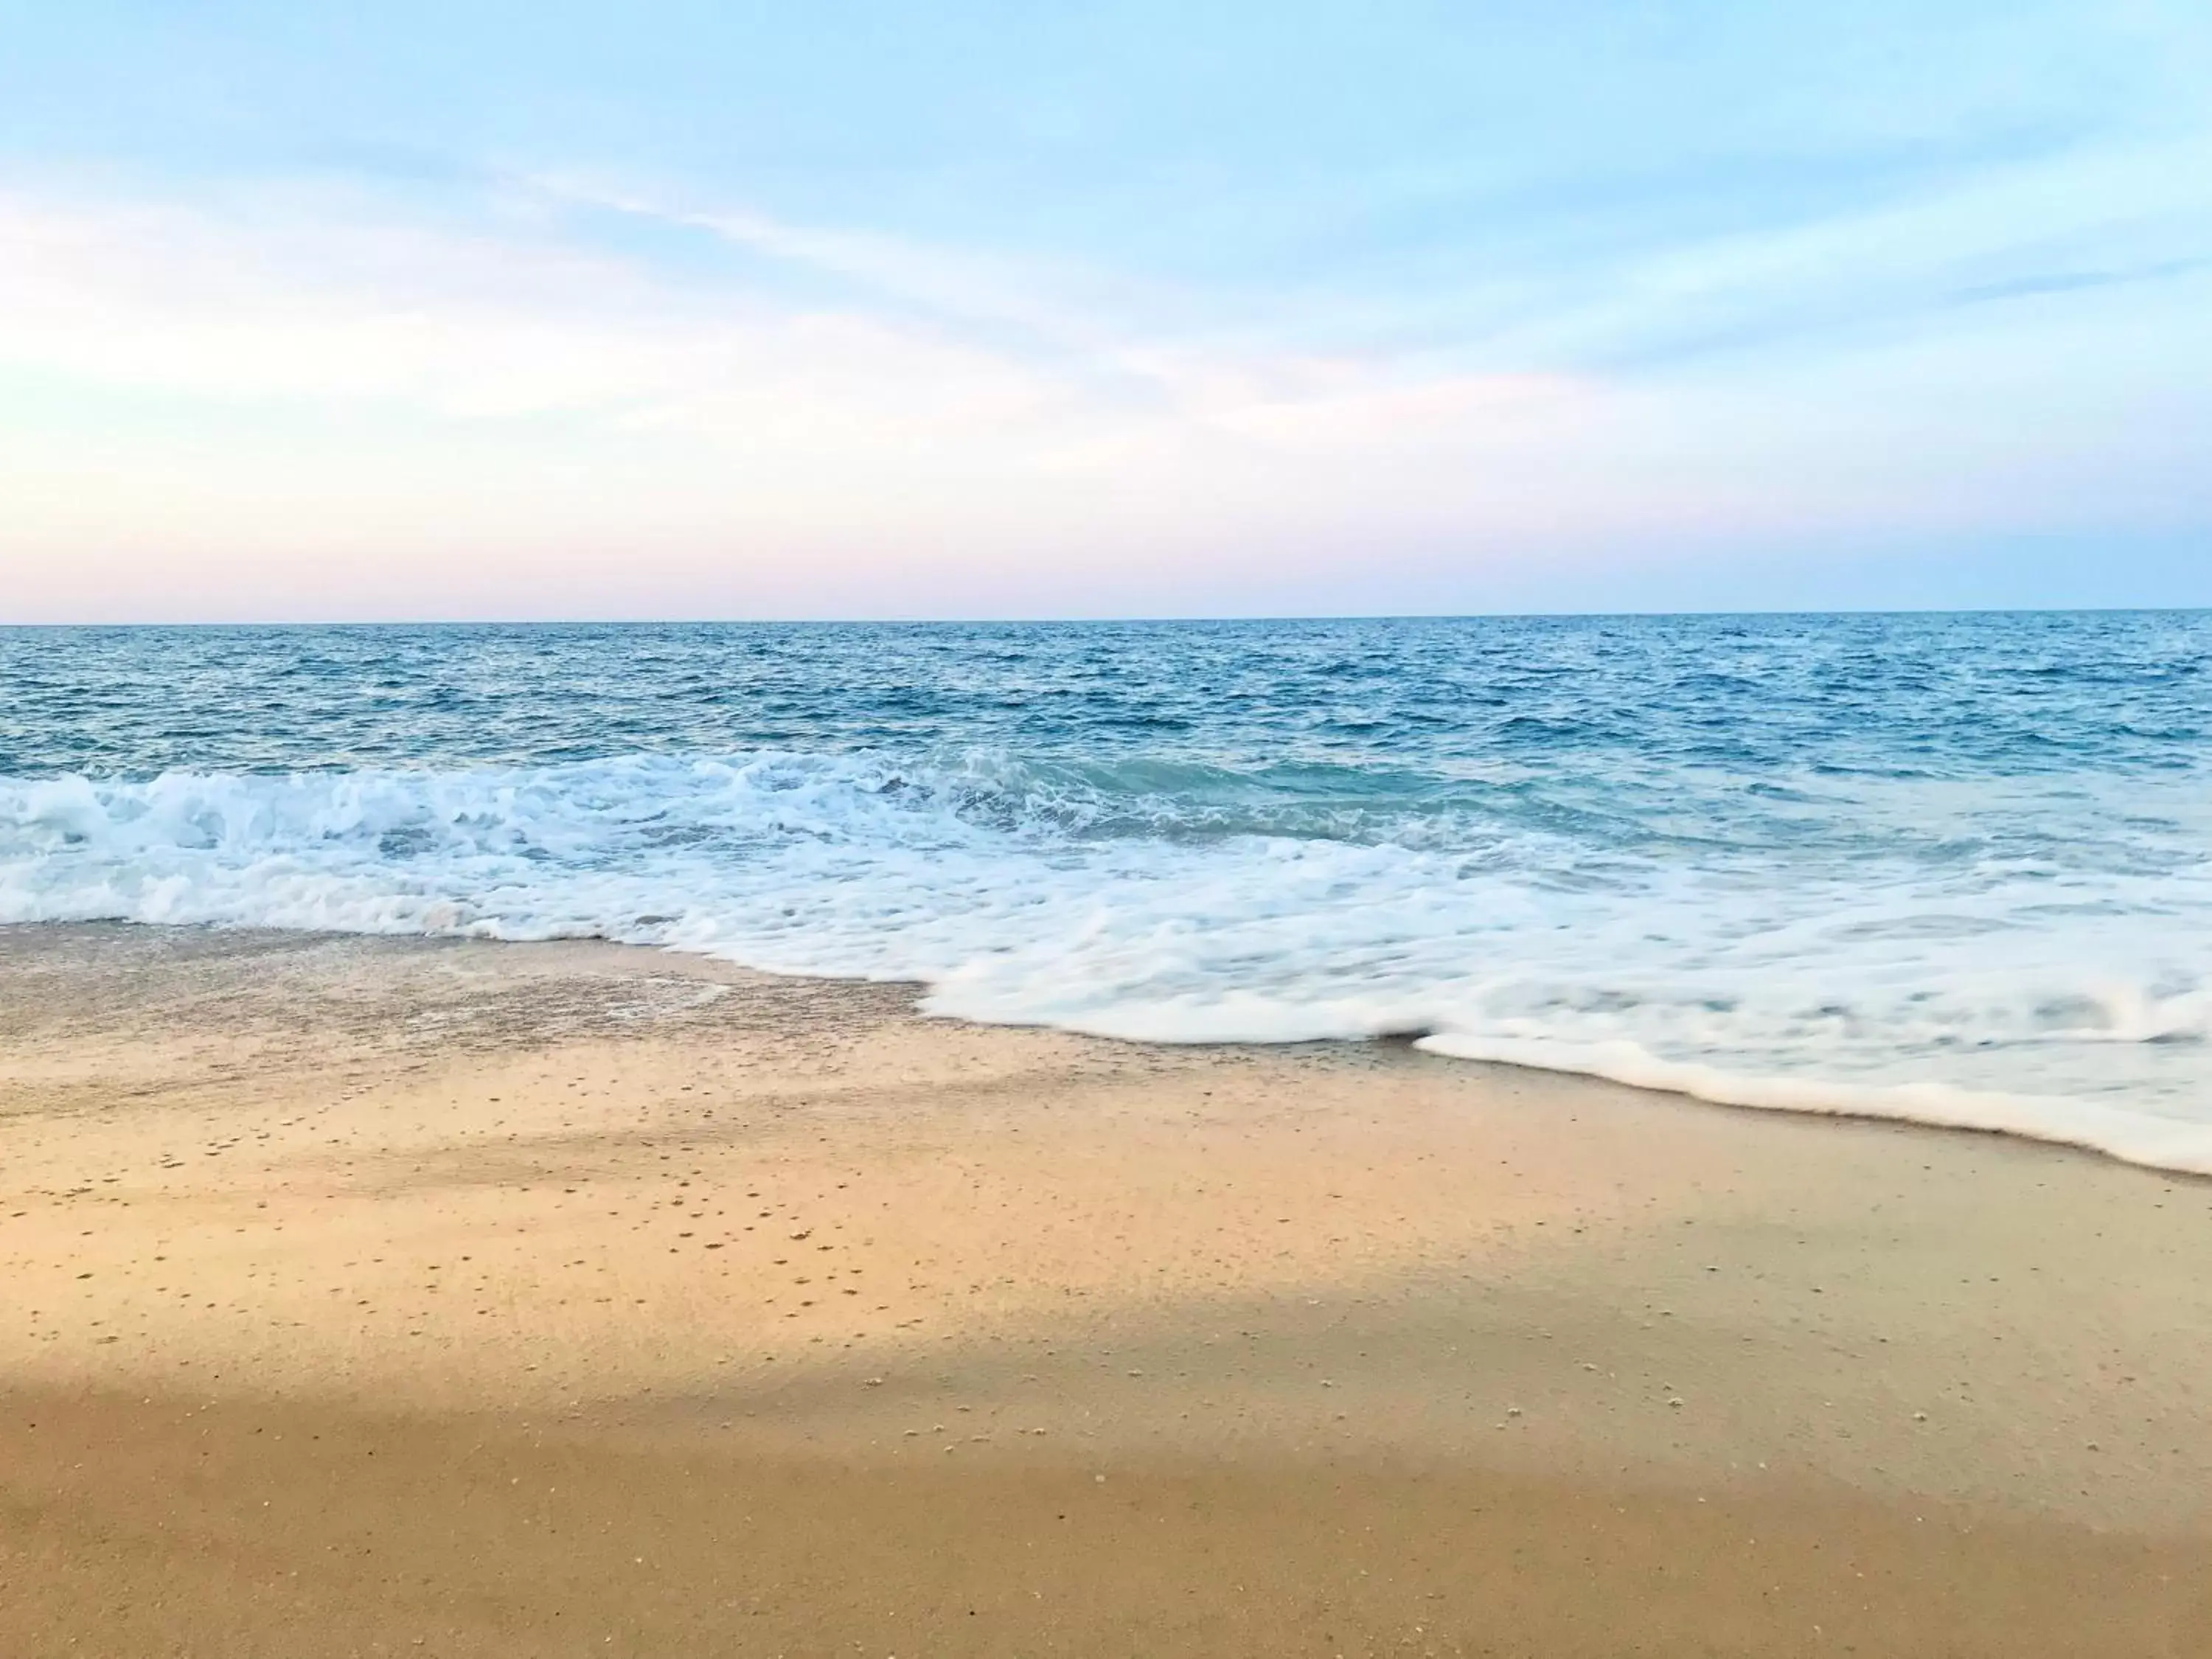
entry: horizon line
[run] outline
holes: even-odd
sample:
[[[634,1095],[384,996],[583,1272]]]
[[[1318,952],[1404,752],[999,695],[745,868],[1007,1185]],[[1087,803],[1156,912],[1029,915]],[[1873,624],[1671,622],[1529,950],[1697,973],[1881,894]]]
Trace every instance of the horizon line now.
[[[1554,621],[1945,617],[2187,615],[2212,614],[2212,604],[2170,605],[1783,607],[1513,611],[1238,613],[1233,614],[1166,613],[1154,615],[916,617],[910,616],[441,617],[13,621],[0,620],[0,632],[94,630],[228,629],[667,628],[778,628],[887,627],[911,628],[1174,626],[1370,622]]]

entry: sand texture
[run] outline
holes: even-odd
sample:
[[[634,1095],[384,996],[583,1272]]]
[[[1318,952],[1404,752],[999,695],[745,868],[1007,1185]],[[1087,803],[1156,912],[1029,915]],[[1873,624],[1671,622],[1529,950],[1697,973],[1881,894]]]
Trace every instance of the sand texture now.
[[[461,945],[118,927],[0,928],[0,1656],[209,1656],[1627,1654],[2212,1655],[2212,1185],[1992,1138],[1745,1112],[1377,1046],[1160,1049],[917,1018],[910,988],[796,981],[619,946]]]

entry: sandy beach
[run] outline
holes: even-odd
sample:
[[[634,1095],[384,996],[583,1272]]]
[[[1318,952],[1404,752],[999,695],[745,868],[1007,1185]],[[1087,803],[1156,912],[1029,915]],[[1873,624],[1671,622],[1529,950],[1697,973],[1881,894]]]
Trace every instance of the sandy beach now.
[[[469,944],[114,927],[0,928],[0,1654],[142,1656],[923,1654],[2212,1655],[2212,1185],[1991,1137],[1748,1112],[1376,1045],[1165,1048],[919,1018],[914,988],[769,978],[704,960],[612,945]]]

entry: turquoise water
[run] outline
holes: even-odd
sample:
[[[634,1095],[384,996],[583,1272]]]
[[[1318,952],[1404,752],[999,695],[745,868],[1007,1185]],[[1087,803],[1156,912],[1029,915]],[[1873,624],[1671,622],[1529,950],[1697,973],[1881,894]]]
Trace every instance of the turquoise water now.
[[[2080,1141],[2169,1168],[2212,1167],[2212,615],[2119,613],[969,626],[742,626],[0,630],[0,922],[95,919],[532,938],[590,935],[708,952],[773,970],[923,981],[934,1012],[1147,1039],[1283,1041],[1415,1033],[1443,1052],[1599,1073],[1749,1104],[1885,1113]]]

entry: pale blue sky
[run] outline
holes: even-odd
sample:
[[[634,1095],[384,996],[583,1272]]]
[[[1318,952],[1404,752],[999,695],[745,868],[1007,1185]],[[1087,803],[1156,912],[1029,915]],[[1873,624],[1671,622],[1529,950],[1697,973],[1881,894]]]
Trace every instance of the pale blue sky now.
[[[1528,4],[915,5],[0,3],[0,617],[1115,614],[2212,602],[2212,7],[2191,3]]]

